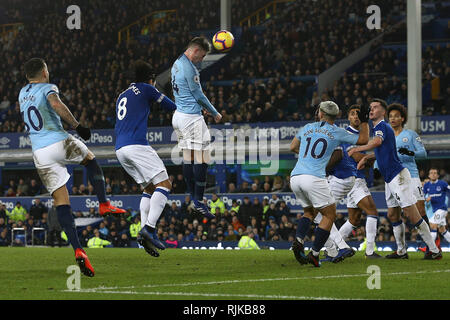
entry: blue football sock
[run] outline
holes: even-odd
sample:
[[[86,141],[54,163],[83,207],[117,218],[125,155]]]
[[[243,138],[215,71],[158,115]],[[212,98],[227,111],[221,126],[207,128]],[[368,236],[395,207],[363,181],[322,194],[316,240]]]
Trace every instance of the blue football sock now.
[[[104,176],[102,170],[98,164],[95,158],[91,160],[88,161],[86,166],[85,166],[87,170],[88,178],[93,187],[98,199],[100,203],[104,203],[107,202],[106,196]]]
[[[329,237],[330,233],[330,231],[327,231],[319,227],[317,227],[314,234],[315,235],[315,239],[313,243],[312,250],[316,252],[320,252],[320,251]]]
[[[58,220],[74,250],[78,248],[82,248],[81,244],[80,244],[73,217],[70,205],[61,205],[56,207],[57,214]]]
[[[195,199],[201,201],[203,200],[204,193],[206,186],[206,178],[207,174],[208,164],[204,163],[200,164],[194,164],[194,169],[193,169],[195,181]]]
[[[195,198],[195,189],[194,170],[194,165],[191,163],[183,163],[183,173],[184,179],[186,183],[187,188],[186,192],[190,194],[192,200],[196,199]]]
[[[311,221],[310,219],[306,217],[302,217],[299,221],[297,228],[296,234],[296,238],[304,239],[311,225]]]

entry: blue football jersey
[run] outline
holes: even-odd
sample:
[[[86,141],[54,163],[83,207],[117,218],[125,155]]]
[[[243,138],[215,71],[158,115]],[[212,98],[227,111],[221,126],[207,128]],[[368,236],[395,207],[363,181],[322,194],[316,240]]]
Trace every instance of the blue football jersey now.
[[[447,211],[446,199],[446,195],[449,190],[449,186],[445,181],[441,180],[437,180],[434,182],[430,181],[424,184],[424,193],[426,198],[431,197],[431,205],[434,213],[439,209]]]
[[[336,149],[342,150],[343,157],[342,158],[334,167],[330,172],[330,174],[340,179],[344,179],[349,177],[354,176],[356,177],[357,173],[356,172],[356,167],[349,161],[351,161],[351,157],[350,157],[347,152],[347,148],[351,145],[350,144],[346,144],[342,143],[344,144],[339,145]]]
[[[391,126],[383,120],[382,120],[373,128],[374,136],[380,137],[383,140],[381,145],[373,150],[375,154],[379,171],[384,178],[385,182],[389,183],[392,179],[400,173],[404,168],[399,159],[397,153],[396,141],[394,132]]]
[[[298,160],[295,167],[291,173],[291,176],[304,174],[316,176],[324,179],[326,175],[325,170],[331,156],[336,147],[342,143],[355,144],[360,136],[352,134],[346,130],[330,124],[324,121],[308,124],[299,130],[296,136],[300,141],[300,146]]]
[[[358,178],[365,179],[365,174],[364,169],[358,170],[356,169],[357,167],[357,162],[351,157],[349,157],[349,161],[351,165],[355,168],[356,171],[356,177]],[[358,134],[359,136],[359,130],[357,130],[350,126],[349,126],[345,129],[348,131],[354,134]],[[367,152],[363,151],[361,153],[365,154]]]
[[[403,166],[407,168],[413,178],[419,178],[419,173],[416,162],[415,163],[415,158],[424,158],[428,155],[420,138],[416,132],[408,129],[404,129],[396,138],[397,151],[401,148],[405,148],[416,153],[412,156],[404,155],[399,153],[397,154]]]
[[[19,94],[20,111],[25,124],[26,130],[29,134],[33,151],[40,149],[60,141],[64,140],[68,137],[68,133],[63,128],[60,117],[51,106],[47,99],[48,96],[52,94],[60,94],[57,85],[46,83],[32,83],[34,84],[29,84],[22,88]]]
[[[172,111],[176,109],[175,104],[168,98],[151,85],[144,83],[131,83],[128,89],[121,93],[116,102],[116,117],[115,132],[116,140],[115,149],[117,150],[126,145],[148,145],[147,134],[147,122],[150,112],[150,104],[154,102],[159,103],[167,110]]]
[[[179,112],[190,114],[200,114],[203,108],[207,109],[214,117],[219,113],[217,111],[204,94],[200,82],[200,73],[191,61],[187,57],[184,53],[175,61],[171,70],[171,79],[173,92],[178,113]]]

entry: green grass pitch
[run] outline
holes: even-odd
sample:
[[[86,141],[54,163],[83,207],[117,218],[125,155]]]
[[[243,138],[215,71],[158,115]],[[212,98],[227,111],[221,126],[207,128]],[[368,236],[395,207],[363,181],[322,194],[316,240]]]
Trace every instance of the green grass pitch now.
[[[422,260],[423,253],[409,253],[410,260],[366,260],[362,252],[358,252],[355,256],[337,264],[325,263],[319,268],[315,268],[311,265],[299,265],[290,250],[268,250],[250,251],[228,250],[195,250],[165,249],[159,258],[153,258],[140,249],[86,249],[97,274],[92,279],[81,274],[80,291],[68,291],[67,280],[71,275],[66,272],[68,267],[75,264],[72,248],[0,248],[0,299],[40,299],[101,299],[116,300],[159,299],[204,300],[217,299],[221,300],[328,299],[450,299],[450,253],[444,253],[443,259],[439,261]],[[370,265],[378,265],[380,272],[380,289],[368,289],[367,285],[370,274],[366,271]]]

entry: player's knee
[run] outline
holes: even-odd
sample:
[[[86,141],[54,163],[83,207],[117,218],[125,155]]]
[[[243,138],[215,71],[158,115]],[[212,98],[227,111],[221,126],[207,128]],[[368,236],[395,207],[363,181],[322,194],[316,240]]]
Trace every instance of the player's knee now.
[[[349,222],[354,226],[359,226],[361,222],[361,217],[359,216],[352,216],[354,217],[349,217]]]

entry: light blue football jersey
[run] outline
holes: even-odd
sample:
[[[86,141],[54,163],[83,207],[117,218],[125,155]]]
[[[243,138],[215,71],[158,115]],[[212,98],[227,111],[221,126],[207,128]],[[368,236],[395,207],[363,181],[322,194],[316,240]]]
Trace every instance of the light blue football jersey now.
[[[296,136],[300,141],[300,146],[297,164],[291,173],[291,176],[304,174],[311,175],[321,178],[325,178],[326,174],[325,170],[331,156],[336,147],[343,143],[355,145],[360,135],[353,134],[335,125],[332,125],[324,121],[308,124],[299,130]]]
[[[412,178],[419,178],[419,173],[416,162],[415,163],[415,158],[426,158],[427,153],[423,144],[419,136],[414,130],[405,129],[396,137],[397,153],[401,163],[408,169],[410,173]],[[398,153],[398,148],[405,148],[416,153],[414,156],[405,155]]]
[[[184,53],[175,62],[171,70],[171,80],[177,111],[188,114],[201,114],[202,109],[204,108],[214,116],[215,116],[219,113],[203,93],[200,81],[200,73],[191,61],[187,57]]]
[[[63,128],[60,117],[51,106],[46,98],[51,94],[60,94],[57,85],[46,83],[34,83],[27,85],[21,89],[19,96],[20,111],[25,124],[26,130],[29,134],[33,151],[40,149],[65,139],[68,138],[68,134]]]

